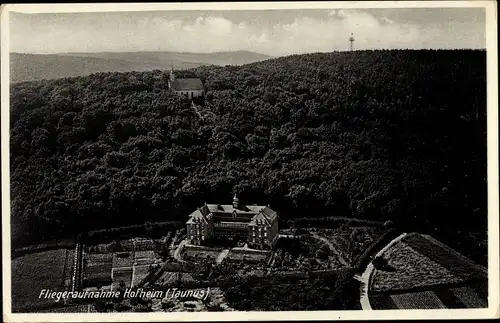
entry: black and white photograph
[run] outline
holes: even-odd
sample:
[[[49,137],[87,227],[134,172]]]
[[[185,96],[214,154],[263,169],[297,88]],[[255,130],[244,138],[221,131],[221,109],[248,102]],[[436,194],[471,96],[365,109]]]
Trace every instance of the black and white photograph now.
[[[3,317],[6,322],[161,320],[337,319],[498,317],[498,108],[496,3],[492,1],[330,2],[217,3],[2,5],[2,205]]]

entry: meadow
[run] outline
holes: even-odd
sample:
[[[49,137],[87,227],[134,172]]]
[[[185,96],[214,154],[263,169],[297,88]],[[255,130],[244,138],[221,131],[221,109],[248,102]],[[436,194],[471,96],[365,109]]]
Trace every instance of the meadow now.
[[[50,299],[38,298],[42,289],[48,289],[56,291],[62,290],[65,286],[65,266],[71,266],[73,259],[72,257],[67,257],[67,253],[73,254],[73,250],[61,249],[53,250],[30,254],[19,257],[12,260],[12,310],[14,312],[28,308],[34,308],[46,306],[54,304],[54,300]]]

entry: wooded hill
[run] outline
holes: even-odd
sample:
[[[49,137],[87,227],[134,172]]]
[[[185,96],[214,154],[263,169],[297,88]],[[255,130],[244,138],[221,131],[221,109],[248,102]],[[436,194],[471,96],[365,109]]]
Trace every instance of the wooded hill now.
[[[94,74],[90,76],[15,84],[11,86],[11,183],[13,247],[76,234],[81,231],[157,221],[184,220],[191,211],[204,203],[229,203],[234,189],[243,203],[269,204],[280,213],[282,221],[296,217],[323,217],[336,215],[374,220],[392,220],[395,224],[429,232],[459,248],[464,253],[477,256],[486,250],[476,248],[486,235],[486,51],[456,50],[452,51],[366,51],[323,53],[289,56],[241,66],[201,67],[181,73],[202,78],[207,92],[204,106],[216,115],[202,120],[188,102],[170,93],[167,86],[168,73],[161,71]]]
[[[243,51],[204,53],[164,52],[117,52],[83,53],[37,54],[10,53],[10,80],[14,82],[82,76],[103,72],[116,72],[147,71],[157,69],[169,69],[173,67],[177,69],[185,69],[197,67],[203,65],[240,65],[272,58],[269,56],[253,52]]]

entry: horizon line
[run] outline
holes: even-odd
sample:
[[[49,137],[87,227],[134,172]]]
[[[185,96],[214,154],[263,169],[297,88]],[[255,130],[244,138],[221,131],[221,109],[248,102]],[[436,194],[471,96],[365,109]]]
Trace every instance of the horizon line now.
[[[462,50],[478,50],[480,51],[488,49],[485,47],[480,48],[466,47],[460,48],[376,48],[356,49],[352,50],[348,49],[327,51],[316,51],[296,53],[289,53],[276,56],[250,50],[233,50],[206,52],[175,51],[165,50],[149,50],[127,51],[80,51],[60,52],[48,53],[26,52],[10,51],[9,54],[18,54],[41,55],[52,55],[75,54],[88,54],[107,53],[105,54],[114,53],[166,53],[189,54],[211,54],[230,53],[245,52],[273,57],[281,57],[285,56],[309,54],[320,53],[346,52],[355,51],[361,52],[362,51],[420,51],[418,50],[427,51],[439,51]]]

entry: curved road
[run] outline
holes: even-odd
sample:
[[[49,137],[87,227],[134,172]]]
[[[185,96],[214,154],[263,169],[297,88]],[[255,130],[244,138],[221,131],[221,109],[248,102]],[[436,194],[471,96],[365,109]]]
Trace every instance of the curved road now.
[[[360,277],[358,274],[355,278],[362,283],[360,289],[360,303],[363,310],[373,310],[369,301],[369,294],[368,296],[370,278],[373,272],[374,268],[372,261],[370,261],[365,270]],[[392,240],[373,257],[372,256],[372,260],[380,256],[390,247],[394,244],[398,242],[405,237],[408,233],[403,233]]]

